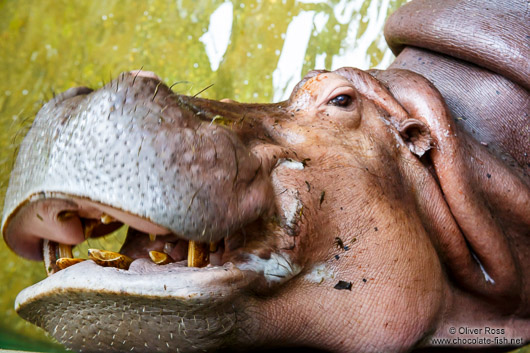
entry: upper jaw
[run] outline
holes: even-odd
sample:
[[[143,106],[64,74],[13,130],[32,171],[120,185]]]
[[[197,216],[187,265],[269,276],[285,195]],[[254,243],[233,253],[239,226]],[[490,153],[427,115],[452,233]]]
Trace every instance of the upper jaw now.
[[[254,154],[234,131],[209,121],[183,106],[176,95],[155,79],[138,77],[128,74],[91,93],[82,91],[83,97],[70,94],[63,100],[51,101],[42,108],[21,146],[6,195],[2,223],[2,231],[9,246],[24,257],[35,259],[41,258],[37,235],[30,232],[22,237],[17,230],[20,212],[32,207],[35,201],[46,200],[60,194],[91,200],[102,205],[109,205],[152,221],[163,228],[197,241],[217,241],[247,222],[267,214],[271,208],[272,192],[262,156]],[[17,246],[23,237],[25,245]],[[72,99],[83,100],[73,105]],[[53,239],[51,232],[45,238]]]
[[[68,119],[61,118],[65,114],[59,101],[47,104],[37,117],[21,148],[6,199],[2,229],[8,244],[18,253],[30,258],[40,259],[40,237],[29,229],[24,237],[19,237],[14,230],[23,228],[26,221],[39,222],[47,216],[54,227],[49,227],[46,237],[59,243],[76,244],[82,241],[84,236],[78,217],[62,223],[57,217],[63,210],[79,212],[78,216],[92,218],[105,213],[146,233],[173,234],[185,239],[203,240],[202,227],[193,234],[176,230],[174,221],[178,216],[183,219],[197,211],[190,207],[191,201],[199,199],[196,185],[190,186],[190,192],[182,194],[183,184],[196,181],[196,174],[180,174],[163,168],[171,159],[166,150],[174,149],[177,155],[184,156],[187,151],[178,149],[200,141],[205,147],[204,159],[211,168],[200,175],[206,178],[201,183],[212,186],[213,192],[203,203],[207,205],[214,201],[222,205],[238,205],[226,214],[234,219],[207,241],[218,241],[257,219],[268,219],[276,207],[274,193],[280,194],[270,182],[270,176],[284,159],[293,155],[281,147],[261,144],[251,145],[257,138],[244,139],[241,134],[205,121],[188,110],[182,111],[184,102],[178,99],[167,89],[147,77],[142,84],[140,78],[124,75],[118,83],[112,82],[102,90],[91,93],[82,90],[83,104],[69,104]],[[269,288],[286,281],[300,272],[293,251],[280,249],[274,242],[268,243],[265,256],[257,241],[257,246],[231,249],[225,255],[221,265],[192,270],[178,265],[164,265],[164,272],[155,266],[148,265],[139,270],[146,260],[138,259],[131,264],[132,272],[113,268],[100,268],[90,262],[77,264],[55,274],[39,284],[24,291],[17,302],[21,307],[35,298],[61,290],[111,291],[151,295],[149,285],[152,271],[162,284],[167,278],[177,285],[193,292],[206,292],[208,287],[216,283],[227,284],[223,279],[230,278],[230,283],[238,283],[235,287],[256,284],[260,287]],[[132,190],[111,190],[100,186],[98,178],[86,180],[86,173],[92,176],[99,171],[87,169],[86,160],[107,173],[114,171],[87,147],[97,141],[97,149],[109,156],[117,155],[123,161],[137,160],[138,175],[134,175],[138,188],[124,179],[124,173],[115,173],[112,185],[132,185]],[[76,135],[79,141],[71,141],[73,132],[79,132],[79,126],[95,127],[87,141],[83,134]],[[113,133],[116,126],[126,126],[130,135],[125,142]],[[179,194],[184,201],[184,213],[175,215],[171,207],[175,205]],[[40,215],[37,205],[58,200],[62,205],[56,210],[47,206]],[[216,172],[230,173],[229,181],[218,180],[211,166],[217,168]],[[272,105],[264,111],[259,107],[251,108],[264,116],[278,108]],[[98,278],[114,278],[113,284],[98,286]],[[224,219],[206,219],[203,224],[216,224]],[[213,151],[217,162],[213,164],[206,154]],[[224,103],[213,108],[229,109],[231,104]],[[49,158],[41,162],[44,167],[35,166],[33,161]],[[131,103],[136,97],[137,92],[143,103]],[[53,134],[54,138],[42,139],[41,134]],[[134,91],[140,87],[149,87],[153,92],[142,90]],[[189,168],[179,168],[178,172],[194,169],[192,163]],[[233,270],[222,267],[233,261]],[[229,199],[217,201],[221,195],[228,195]],[[68,151],[60,146],[68,146],[78,150]],[[172,197],[169,203],[163,198],[166,194]],[[164,210],[161,216],[151,210]],[[223,150],[214,149],[223,142]],[[95,189],[100,198],[92,197]],[[168,295],[165,290],[155,295]],[[32,180],[37,180],[40,184],[34,186]],[[138,289],[132,289],[131,280]],[[240,110],[249,106],[238,105]],[[197,138],[212,133],[204,139]],[[226,150],[226,155],[216,156]],[[93,288],[86,284],[95,282]],[[242,189],[234,189],[235,184]]]
[[[294,238],[293,230],[296,226],[294,217],[296,213],[284,215],[285,210],[292,207],[284,204],[296,202],[275,177],[276,170],[298,168],[297,162],[282,158],[272,169],[271,175],[277,199],[278,216],[262,218],[243,227],[223,239],[221,250],[216,250],[221,257],[204,268],[186,267],[186,261],[179,261],[165,265],[159,266],[142,256],[133,256],[133,261],[128,269],[104,268],[88,260],[59,271],[43,281],[21,292],[17,300],[17,307],[22,307],[36,298],[49,296],[59,291],[66,292],[88,291],[119,295],[123,293],[134,295],[152,295],[166,297],[199,296],[205,300],[215,299],[204,294],[217,292],[225,299],[242,288],[249,286],[258,291],[267,291],[287,281],[298,274],[302,269],[296,258],[296,252],[280,243],[282,238]],[[176,235],[155,223],[113,208],[95,203],[82,198],[62,195],[71,205],[76,205],[77,212],[84,216],[99,217],[103,215],[112,215],[114,221],[126,223],[147,237],[149,231],[159,235],[155,239],[173,241],[179,238],[184,241],[185,236]],[[54,239],[65,244],[65,239]]]

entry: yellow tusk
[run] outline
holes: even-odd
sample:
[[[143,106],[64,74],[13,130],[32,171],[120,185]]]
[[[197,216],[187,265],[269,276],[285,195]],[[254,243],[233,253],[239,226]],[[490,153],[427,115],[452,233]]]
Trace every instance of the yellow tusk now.
[[[114,267],[120,269],[128,269],[133,260],[133,259],[125,255],[115,252],[103,250],[95,249],[88,249],[88,254],[89,258],[99,265],[105,267]]]
[[[190,240],[188,247],[188,267],[203,267],[209,264],[209,244],[205,243],[200,243]]]
[[[66,268],[81,262],[85,261],[85,259],[75,258],[61,258],[56,260],[56,264],[60,271]]]
[[[58,249],[58,258],[73,258],[72,249],[73,248],[69,245],[61,244],[59,242]]]
[[[100,219],[102,224],[109,224],[117,220],[114,219],[114,218],[104,213],[103,212]]]
[[[94,229],[97,225],[101,224],[101,220],[95,219],[84,219],[83,222],[83,230],[85,239],[86,239],[90,238]]]
[[[155,264],[159,265],[163,265],[168,264],[172,262],[170,257],[166,254],[162,252],[154,251],[149,251],[149,255],[151,259]]]

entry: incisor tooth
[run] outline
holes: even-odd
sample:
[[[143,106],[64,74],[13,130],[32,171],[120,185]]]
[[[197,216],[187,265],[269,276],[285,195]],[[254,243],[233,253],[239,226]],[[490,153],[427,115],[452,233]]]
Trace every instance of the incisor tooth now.
[[[73,258],[72,249],[73,248],[69,245],[61,244],[59,242],[58,249],[58,258]]]
[[[154,251],[149,251],[149,255],[151,259],[155,264],[159,265],[163,265],[168,264],[172,262],[170,257],[166,254],[162,252]]]
[[[56,264],[60,271],[66,268],[81,262],[85,261],[85,259],[77,258],[60,258],[56,260]]]
[[[113,267],[127,270],[134,259],[116,252],[96,249],[88,249],[88,254],[89,258],[99,265],[105,267]]]
[[[104,213],[103,212],[100,219],[102,224],[109,224],[117,220],[114,219],[114,218]]]
[[[188,247],[188,267],[203,267],[209,264],[209,243],[200,243],[190,240]]]
[[[85,240],[91,237],[92,233],[94,228],[101,223],[101,220],[95,219],[84,219],[83,224],[83,228]]]
[[[71,245],[62,244],[52,241],[44,239],[43,244],[43,258],[46,272],[48,276],[50,276],[55,273],[67,267],[60,267],[64,265],[60,263],[63,258],[68,258],[73,261],[72,249]],[[75,264],[71,263],[70,265]]]
[[[156,240],[156,236],[158,235],[154,234],[149,234],[149,238],[151,242],[154,242]]]
[[[43,258],[45,269],[48,277],[55,273],[59,270],[56,265],[57,253],[57,249],[58,243],[45,239],[43,241]]]

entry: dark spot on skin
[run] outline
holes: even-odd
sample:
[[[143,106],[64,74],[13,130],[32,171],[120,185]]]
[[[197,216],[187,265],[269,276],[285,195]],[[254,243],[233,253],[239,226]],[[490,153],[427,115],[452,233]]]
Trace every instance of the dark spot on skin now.
[[[352,243],[356,242],[358,240],[354,237],[352,240]]]
[[[324,200],[325,196],[325,191],[322,191],[320,195],[319,206],[320,208]]]
[[[44,221],[42,216],[41,215],[37,213],[36,215],[37,217],[40,221]]]
[[[311,187],[308,181],[305,181],[305,183],[307,187],[307,191],[310,192],[311,188]]]
[[[377,231],[378,231],[378,227],[374,227],[374,230]]]
[[[352,285],[352,284],[353,283],[340,280],[334,287],[334,289],[341,290],[350,290],[351,292]]]
[[[344,244],[341,238],[337,237],[336,236],[334,243],[338,248],[343,249],[344,249]]]
[[[491,178],[491,174],[488,173],[486,174],[487,178]]]
[[[365,284],[367,281],[367,279],[363,278],[362,282],[363,281]]]
[[[338,255],[336,255],[334,256],[336,260],[339,260],[340,256]]]
[[[343,207],[340,207],[340,210],[343,210]]]

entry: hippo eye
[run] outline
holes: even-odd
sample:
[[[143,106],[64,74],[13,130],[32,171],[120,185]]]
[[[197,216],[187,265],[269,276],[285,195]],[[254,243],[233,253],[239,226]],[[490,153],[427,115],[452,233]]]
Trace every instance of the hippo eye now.
[[[345,107],[349,106],[352,102],[352,98],[348,95],[344,94],[342,94],[335,97],[328,102],[329,105],[332,105],[340,107]]]

